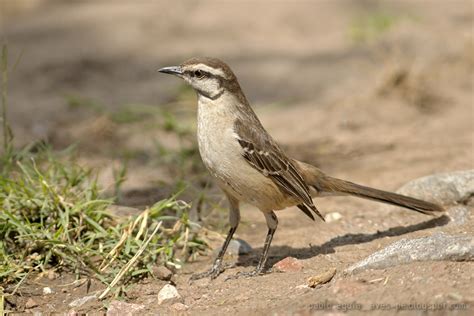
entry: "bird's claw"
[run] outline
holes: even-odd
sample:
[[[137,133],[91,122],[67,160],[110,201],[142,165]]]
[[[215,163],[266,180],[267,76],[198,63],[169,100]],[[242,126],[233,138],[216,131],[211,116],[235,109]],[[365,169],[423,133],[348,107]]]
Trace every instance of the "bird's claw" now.
[[[211,277],[209,278],[214,279],[218,277],[225,269],[220,267],[220,266],[217,267],[213,266],[212,268],[207,271],[200,273],[193,274],[190,279],[192,281],[198,280],[204,278]]]
[[[192,275],[189,281],[193,281],[209,277],[211,278],[211,280],[215,279],[228,268],[230,268],[234,266],[233,264],[222,265],[220,262],[216,262],[209,270],[201,273],[197,273]]]

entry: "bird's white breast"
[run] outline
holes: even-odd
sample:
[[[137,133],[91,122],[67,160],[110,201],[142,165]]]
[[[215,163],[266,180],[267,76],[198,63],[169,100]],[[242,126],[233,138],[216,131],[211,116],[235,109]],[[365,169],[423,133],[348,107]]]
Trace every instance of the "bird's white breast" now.
[[[235,118],[229,108],[222,103],[226,100],[214,101],[201,97],[199,100],[198,117],[198,130],[197,130],[199,150],[203,161],[205,165],[213,175],[219,178],[229,178],[235,173],[233,170],[241,165],[242,161],[242,150],[237,141],[233,127]],[[223,96],[219,99],[228,99],[228,96]]]
[[[232,96],[225,94],[215,101],[199,96],[198,105],[198,122],[197,131],[199,150],[203,162],[213,177],[217,179],[221,188],[239,200],[256,206],[265,211],[280,209],[288,206],[287,196],[280,191],[273,181],[263,175],[251,166],[242,155],[243,150],[237,140],[238,136],[234,130],[234,123],[238,115],[231,105],[235,101]]]

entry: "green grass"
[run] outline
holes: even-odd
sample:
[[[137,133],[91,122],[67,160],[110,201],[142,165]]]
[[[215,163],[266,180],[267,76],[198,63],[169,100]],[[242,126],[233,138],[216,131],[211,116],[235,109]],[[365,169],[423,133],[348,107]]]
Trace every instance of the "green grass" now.
[[[117,264],[123,263],[130,259],[141,245],[142,238],[137,238],[139,227],[133,224],[139,217],[131,218],[120,224],[113,218],[107,209],[113,201],[101,199],[99,189],[89,170],[81,167],[68,159],[69,153],[65,153],[63,158],[52,154],[50,149],[46,148],[33,155],[27,152],[19,153],[14,159],[15,166],[0,175],[0,204],[2,208],[0,215],[0,281],[12,281],[22,279],[26,273],[35,271],[39,272],[54,268],[66,269],[81,274],[95,275],[99,278],[106,280],[107,272],[98,270],[98,266],[106,262],[107,254],[117,245],[124,234],[128,234],[123,251],[119,254]],[[175,260],[173,244],[179,243],[179,237],[189,225],[186,217],[187,205],[170,198],[156,204],[147,211],[147,220],[141,219],[139,224],[147,230],[161,220],[182,223],[184,228],[176,231],[176,235],[167,235],[159,234],[137,268],[147,268],[150,264]],[[133,276],[144,272],[133,271]],[[63,163],[60,159],[67,159]],[[170,243],[170,237],[174,242]],[[147,236],[142,232],[143,237]]]
[[[153,238],[133,269],[129,271],[130,277],[150,275],[152,266],[158,263],[166,263],[176,266],[182,264],[176,251],[185,247],[191,252],[201,247],[202,243],[196,240],[184,239],[189,233],[191,225],[187,217],[188,205],[172,197],[159,202],[139,215],[120,222],[114,219],[107,209],[113,201],[101,199],[99,189],[89,170],[85,169],[70,161],[61,162],[51,155],[50,150],[46,149],[35,156],[26,153],[14,158],[15,167],[0,176],[0,204],[2,208],[0,215],[0,283],[19,281],[31,272],[42,272],[51,269],[66,270],[81,275],[94,276],[106,283],[115,275],[118,269],[129,261],[136,253],[157,223],[163,221],[175,229],[162,228]],[[101,269],[106,265],[108,269]]]
[[[72,109],[86,109],[91,110],[95,113],[100,114],[104,112],[105,111],[104,106],[100,103],[88,98],[81,97],[76,95],[75,95],[70,94],[65,96],[66,103],[69,108]]]
[[[73,273],[78,277],[94,277],[108,286],[120,271],[120,282],[113,281],[118,286],[140,277],[152,276],[152,267],[157,264],[166,264],[179,268],[186,258],[205,248],[205,244],[194,231],[188,217],[189,205],[177,199],[178,194],[158,202],[135,216],[127,218],[117,218],[108,210],[117,197],[104,199],[93,171],[77,163],[73,149],[57,152],[43,144],[32,146],[19,150],[13,148],[13,135],[7,121],[7,92],[8,70],[7,50],[4,46],[2,53],[2,103],[3,151],[0,158],[0,285],[19,284],[32,275],[50,270]],[[126,165],[114,173],[116,182],[115,193],[126,178]],[[3,291],[0,286],[0,311],[2,307]]]
[[[350,37],[354,42],[359,43],[364,43],[372,41],[379,38],[383,34],[389,31],[395,24],[399,20],[396,16],[389,14],[376,11],[378,12],[372,12],[356,18],[352,21],[349,32]]]

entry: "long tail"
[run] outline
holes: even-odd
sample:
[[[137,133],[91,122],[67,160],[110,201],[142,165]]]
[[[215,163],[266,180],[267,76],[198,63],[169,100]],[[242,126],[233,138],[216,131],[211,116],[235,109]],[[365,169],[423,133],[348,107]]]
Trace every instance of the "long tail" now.
[[[425,214],[431,215],[435,215],[434,213],[444,212],[445,211],[443,207],[433,203],[410,197],[394,193],[376,189],[364,186],[347,181],[331,177],[326,175],[320,170],[313,166],[299,162],[300,166],[303,170],[304,177],[308,185],[314,187],[319,194],[346,194],[362,198],[373,200],[406,208]]]

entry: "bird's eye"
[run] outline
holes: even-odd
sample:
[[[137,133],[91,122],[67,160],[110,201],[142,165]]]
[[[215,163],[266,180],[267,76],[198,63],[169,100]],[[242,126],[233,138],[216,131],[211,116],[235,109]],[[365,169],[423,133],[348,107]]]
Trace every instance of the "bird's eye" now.
[[[204,73],[202,71],[198,70],[197,70],[195,71],[194,71],[193,75],[199,79],[203,78],[204,77]]]

